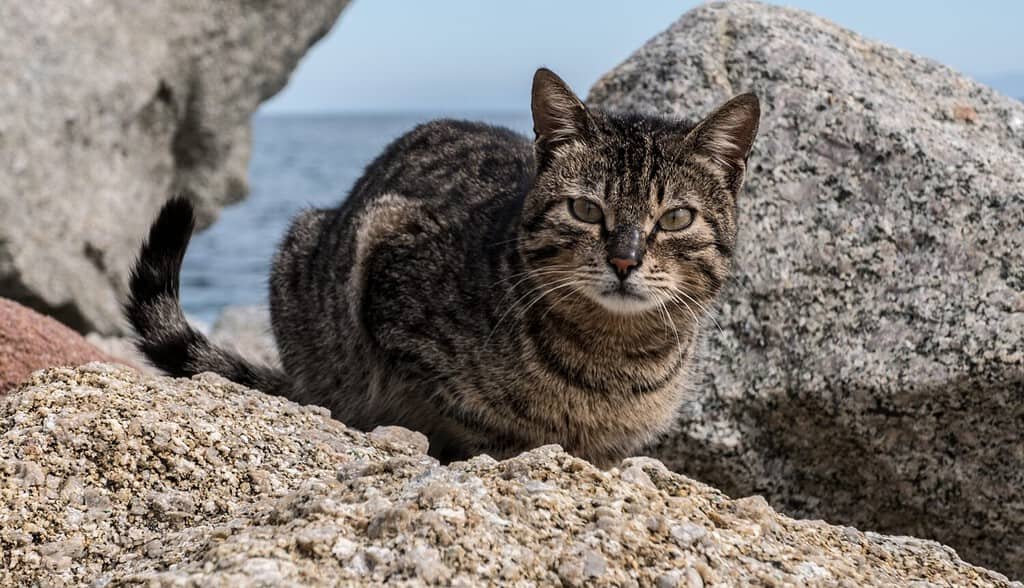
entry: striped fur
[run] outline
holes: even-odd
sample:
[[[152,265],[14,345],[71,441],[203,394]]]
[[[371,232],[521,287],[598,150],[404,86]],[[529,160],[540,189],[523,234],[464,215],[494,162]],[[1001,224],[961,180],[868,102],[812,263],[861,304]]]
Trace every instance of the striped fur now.
[[[339,208],[308,211],[297,217],[275,256],[271,279],[272,322],[285,374],[253,367],[215,348],[184,325],[177,303],[177,271],[190,229],[182,220],[181,204],[170,204],[157,222],[137,266],[128,313],[139,332],[142,350],[159,366],[177,375],[209,369],[272,393],[329,407],[337,418],[359,429],[394,423],[427,433],[433,455],[447,461],[485,452],[500,458],[543,444],[558,443],[573,453],[608,466],[668,430],[693,378],[693,359],[704,317],[727,276],[736,237],[736,199],[759,117],[756,98],[748,94],[734,99],[696,126],[653,118],[612,115],[588,110],[556,75],[541,69],[534,81],[533,110],[537,136],[533,144],[508,130],[447,119],[422,125],[394,142],[372,163]],[[658,229],[660,215],[679,206],[694,210],[694,223],[678,232]],[[587,198],[604,212],[599,223],[587,223],[574,216],[571,199]],[[626,251],[637,262],[623,282],[610,264],[610,252]]]

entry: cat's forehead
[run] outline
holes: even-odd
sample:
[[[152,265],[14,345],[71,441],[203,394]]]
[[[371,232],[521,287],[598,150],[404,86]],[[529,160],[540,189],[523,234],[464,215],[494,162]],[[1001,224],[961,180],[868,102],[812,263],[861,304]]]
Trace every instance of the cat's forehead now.
[[[580,174],[579,178],[593,194],[611,206],[634,207],[644,205],[656,204],[667,183],[678,183],[686,180],[681,157],[679,133],[671,134],[661,127],[648,121],[640,119],[624,121],[604,128],[573,154],[576,161],[574,167]]]
[[[666,173],[671,173],[678,163],[686,128],[656,119],[641,117],[605,118],[598,123],[596,131],[587,141],[591,157],[594,163],[610,173],[647,171],[647,177],[653,179]]]

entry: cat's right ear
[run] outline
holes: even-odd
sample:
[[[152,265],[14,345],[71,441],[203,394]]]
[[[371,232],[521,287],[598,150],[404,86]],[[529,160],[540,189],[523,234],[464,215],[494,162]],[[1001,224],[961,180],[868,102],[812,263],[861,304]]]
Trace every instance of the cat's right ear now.
[[[752,93],[746,93],[733,98],[721,106],[689,132],[685,139],[685,144],[687,148],[705,155],[722,167],[742,173],[756,137],[760,118],[760,107],[758,97]]]
[[[580,138],[585,134],[589,124],[589,115],[583,103],[563,80],[550,70],[541,68],[536,71],[533,79],[531,104],[535,134],[538,147],[547,150],[567,142]]]

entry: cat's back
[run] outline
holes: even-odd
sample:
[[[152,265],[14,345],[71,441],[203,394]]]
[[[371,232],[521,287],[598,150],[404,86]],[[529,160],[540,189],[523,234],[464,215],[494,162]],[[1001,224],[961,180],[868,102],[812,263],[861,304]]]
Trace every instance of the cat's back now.
[[[483,123],[449,119],[440,119],[422,124],[395,140],[368,167],[349,195],[350,206],[361,208],[365,201],[384,194],[397,194],[408,199],[427,201],[439,206],[448,202],[465,206],[484,200],[521,195],[528,188],[533,166],[532,142],[512,130]]]
[[[451,120],[438,120],[420,125],[392,142],[368,167],[339,208],[307,211],[295,218],[276,255],[269,284],[273,327],[286,371],[296,378],[297,390],[367,391],[370,383],[367,368],[378,349],[385,348],[408,359],[424,351],[409,329],[429,334],[451,329],[449,325],[435,323],[456,308],[470,308],[476,290],[489,284],[490,258],[486,243],[504,240],[514,224],[533,175],[532,142],[510,130],[481,123]],[[350,406],[340,401],[327,403],[350,423],[360,424],[372,414],[372,402]],[[325,365],[338,365],[336,372],[320,369]],[[446,275],[444,280],[427,278]]]

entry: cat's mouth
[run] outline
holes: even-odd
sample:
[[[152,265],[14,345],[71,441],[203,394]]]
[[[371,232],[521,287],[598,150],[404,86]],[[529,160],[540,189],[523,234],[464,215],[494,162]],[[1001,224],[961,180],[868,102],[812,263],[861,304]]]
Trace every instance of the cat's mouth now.
[[[592,297],[599,305],[612,312],[623,314],[633,314],[646,311],[654,307],[657,303],[649,297],[628,284],[621,282],[613,286],[600,290]]]
[[[603,296],[607,296],[631,299],[643,300],[645,297],[635,292],[625,282],[621,282],[617,285],[607,289],[600,294]]]

